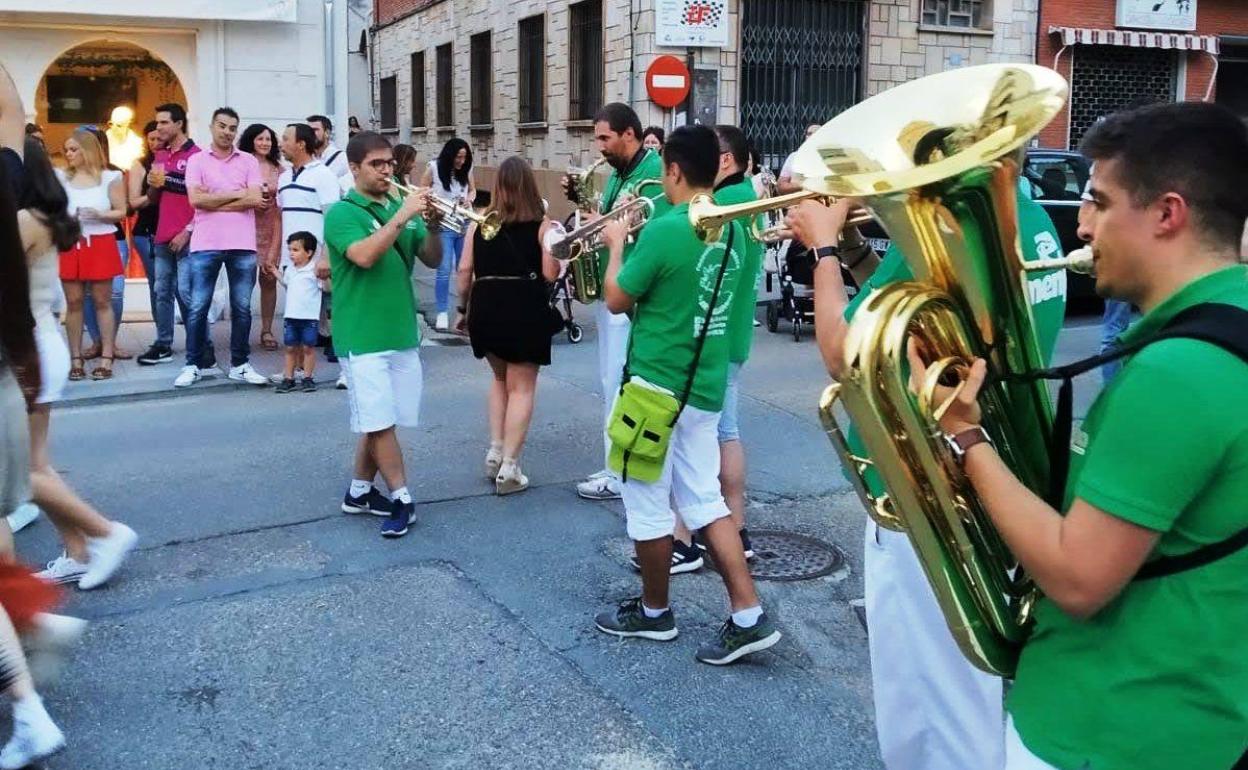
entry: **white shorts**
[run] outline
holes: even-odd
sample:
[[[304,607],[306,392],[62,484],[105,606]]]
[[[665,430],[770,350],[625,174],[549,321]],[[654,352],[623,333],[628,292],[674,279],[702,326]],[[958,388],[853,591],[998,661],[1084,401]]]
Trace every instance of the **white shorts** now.
[[[360,355],[352,354],[340,357],[339,361],[348,383],[348,399],[351,416],[351,430],[356,433],[371,433],[385,430],[395,426],[414,427],[418,425],[423,382],[422,369],[418,346],[404,350],[379,352]]]
[[[657,482],[647,483],[629,479],[622,484],[621,491],[626,514],[628,536],[635,541],[647,541],[673,535],[675,526],[675,508],[688,528],[695,531],[731,514],[721,494],[719,478],[720,458],[717,431],[720,414],[686,406],[675,426],[661,476]]]
[[[69,350],[58,325],[53,321],[40,321],[36,326],[36,343],[40,361],[41,389],[36,401],[40,404],[47,404],[60,400],[63,395],[71,365]]]

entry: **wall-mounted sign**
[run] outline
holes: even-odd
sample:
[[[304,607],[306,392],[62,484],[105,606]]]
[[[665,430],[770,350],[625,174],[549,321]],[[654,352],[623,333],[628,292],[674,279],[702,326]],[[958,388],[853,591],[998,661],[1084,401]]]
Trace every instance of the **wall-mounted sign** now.
[[[1184,31],[1192,31],[1196,30],[1197,0],[1117,0],[1117,10],[1116,25],[1120,27]]]
[[[660,46],[685,47],[721,47],[728,45],[728,15],[727,0],[656,0],[656,43]]]
[[[683,61],[675,56],[665,55],[656,58],[646,70],[646,86],[648,94],[653,102],[664,108],[673,108],[685,100],[691,88],[690,72]]]
[[[297,17],[296,0],[180,0],[176,2],[136,2],[130,0],[39,0],[0,0],[0,12],[9,11],[44,13],[69,13],[94,16],[98,15],[181,19],[263,21],[295,22]]]

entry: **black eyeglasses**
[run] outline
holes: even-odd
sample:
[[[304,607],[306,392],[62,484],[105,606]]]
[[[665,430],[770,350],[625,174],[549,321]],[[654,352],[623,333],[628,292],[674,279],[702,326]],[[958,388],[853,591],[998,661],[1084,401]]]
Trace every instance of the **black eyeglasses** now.
[[[395,159],[392,158],[388,159],[377,159],[367,162],[368,165],[375,170],[381,171],[385,169],[397,167],[397,163]]]

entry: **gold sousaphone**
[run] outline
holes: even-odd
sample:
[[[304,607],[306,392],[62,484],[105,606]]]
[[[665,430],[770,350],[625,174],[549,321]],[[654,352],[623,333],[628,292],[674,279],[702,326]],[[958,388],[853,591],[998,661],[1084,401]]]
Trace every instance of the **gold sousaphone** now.
[[[960,69],[905,83],[840,114],[803,144],[793,162],[804,189],[824,196],[856,198],[880,223],[901,252],[916,279],[870,292],[848,326],[842,381],[827,388],[819,406],[824,425],[870,515],[880,526],[908,534],[959,648],[980,670],[1012,676],[1038,593],[1001,540],[969,482],[953,460],[935,419],[934,393],[938,378],[964,369],[976,356],[987,359],[991,376],[980,397],[986,428],[1005,462],[1030,489],[1042,494],[1048,489],[1052,407],[1046,385],[999,378],[1045,366],[1030,308],[1027,274],[1034,270],[1071,266],[1075,259],[1025,263],[1019,244],[1016,192],[1025,145],[1062,109],[1068,88],[1058,73],[1040,66],[1008,64]],[[906,345],[915,338],[927,363],[935,363],[918,394],[911,391]],[[843,404],[866,447],[866,458],[853,452],[838,422],[836,404]]]

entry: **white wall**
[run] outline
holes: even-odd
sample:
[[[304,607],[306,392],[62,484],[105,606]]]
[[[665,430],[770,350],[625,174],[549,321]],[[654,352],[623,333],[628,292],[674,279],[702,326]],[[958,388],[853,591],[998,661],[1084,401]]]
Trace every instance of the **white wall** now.
[[[326,71],[323,4],[321,0],[298,0],[296,21],[219,21],[196,19],[153,19],[138,17],[144,2],[131,2],[137,13],[134,17],[0,12],[0,61],[13,77],[28,111],[33,118],[35,90],[47,67],[64,52],[80,44],[102,40],[129,42],[148,49],[172,68],[187,95],[192,136],[206,141],[211,111],[226,104],[239,112],[244,124],[260,120],[276,128],[318,112],[341,117],[345,135],[345,92],[339,99],[340,105],[325,104]],[[345,46],[339,46],[341,72],[346,72]]]

